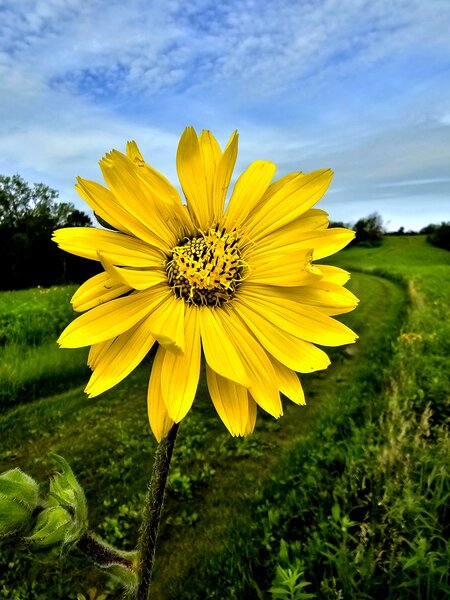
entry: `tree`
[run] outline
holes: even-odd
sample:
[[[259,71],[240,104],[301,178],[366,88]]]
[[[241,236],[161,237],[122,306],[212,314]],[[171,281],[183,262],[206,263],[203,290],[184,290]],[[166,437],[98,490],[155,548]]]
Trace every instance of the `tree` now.
[[[429,243],[436,246],[450,251],[450,222],[443,222],[439,225],[429,225],[430,230],[426,238]]]
[[[353,228],[356,233],[354,243],[369,246],[378,246],[382,243],[384,232],[382,217],[376,212],[369,215],[368,217],[359,219]]]
[[[422,228],[419,233],[423,235],[423,234],[430,235],[434,233],[439,227],[439,225],[435,224],[428,224],[428,225]]]
[[[39,285],[46,286],[58,283],[82,280],[98,271],[93,265],[76,257],[68,256],[61,252],[51,240],[51,235],[54,229],[69,226],[87,226],[92,224],[89,216],[75,208],[73,204],[65,202],[57,202],[58,192],[45,184],[39,183],[29,186],[19,175],[7,176],[0,175],[0,250],[2,258],[2,277],[0,281],[0,289],[15,289]]]

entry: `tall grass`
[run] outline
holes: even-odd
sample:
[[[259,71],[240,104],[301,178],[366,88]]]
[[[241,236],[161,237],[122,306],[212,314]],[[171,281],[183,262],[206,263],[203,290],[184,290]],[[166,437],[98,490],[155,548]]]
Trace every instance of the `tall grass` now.
[[[87,365],[87,352],[85,348],[73,351],[60,349],[54,341],[28,346],[16,343],[11,343],[0,349],[0,410],[18,404],[63,391],[86,380],[89,373]]]
[[[49,288],[35,288],[27,290],[0,292],[0,411],[19,403],[28,401],[67,389],[71,386],[80,382],[87,376],[86,358],[87,352],[83,350],[73,352],[60,350],[55,341],[62,330],[75,315],[69,303],[76,286],[56,286]]]
[[[371,271],[377,268],[409,280],[410,307],[401,332],[394,343],[394,353],[383,393],[378,399],[374,393],[355,389],[345,400],[351,408],[343,418],[339,411],[326,415],[332,422],[327,429],[319,422],[323,443],[314,445],[312,457],[303,444],[287,459],[284,473],[264,495],[265,502],[282,506],[275,527],[268,526],[274,543],[286,544],[301,563],[303,575],[313,584],[307,589],[321,598],[445,599],[450,594],[448,533],[450,488],[448,473],[450,447],[448,434],[450,322],[445,317],[450,289],[450,254],[430,252],[419,238],[405,244],[393,240],[378,256],[371,251]],[[368,260],[363,251],[351,250],[343,256],[348,265],[366,267]],[[377,401],[383,413],[367,414],[367,401]],[[287,576],[280,581],[280,565],[274,578],[287,591],[291,583]],[[273,574],[276,566],[272,556],[263,556],[263,563]],[[367,377],[377,376],[374,368]],[[321,499],[314,507],[314,498]]]
[[[56,338],[64,326],[73,318],[74,314],[70,304],[70,299],[74,292],[76,286],[55,286],[48,288],[35,288],[24,290],[0,292],[0,347],[10,343],[28,345],[37,345],[44,341]]]

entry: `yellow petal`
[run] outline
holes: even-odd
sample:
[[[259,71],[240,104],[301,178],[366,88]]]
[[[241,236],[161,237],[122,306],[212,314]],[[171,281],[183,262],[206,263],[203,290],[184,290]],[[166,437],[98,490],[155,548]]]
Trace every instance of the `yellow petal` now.
[[[243,435],[246,436],[252,433],[254,429],[256,423],[257,411],[257,407],[256,403],[249,393],[248,395],[248,418],[246,426]]]
[[[117,150],[113,150],[100,161],[100,165],[105,181],[120,205],[136,219],[142,223],[147,231],[143,239],[150,244],[155,244],[166,250],[170,250],[178,240],[169,223],[167,207],[160,201],[159,197],[149,192],[137,173],[137,169],[131,160]]]
[[[224,223],[226,227],[230,228],[239,223],[243,223],[250,210],[260,201],[268,187],[277,167],[272,162],[259,160],[254,162],[241,174],[237,180],[226,211]]]
[[[238,147],[238,133],[234,131],[227,145],[223,154],[217,164],[215,174],[213,185],[213,220],[215,221],[220,219],[223,213],[225,201],[237,157]]]
[[[312,344],[296,337],[287,332],[280,329],[256,312],[248,308],[240,302],[235,302],[234,308],[236,312],[257,338],[265,349],[273,356],[287,367],[297,372],[306,373],[324,369],[328,367],[330,361],[325,352]]]
[[[166,350],[160,347],[156,353],[153,363],[148,390],[147,400],[148,414],[150,426],[153,433],[158,442],[159,442],[167,436],[175,421],[170,418],[162,395],[161,384],[161,372]]]
[[[217,219],[214,209],[214,184],[216,169],[217,165],[221,159],[222,153],[221,149],[216,139],[210,131],[203,130],[198,138],[203,158],[205,176],[206,180],[208,200],[208,212],[211,217],[211,220]]]
[[[355,237],[355,232],[344,228],[332,228],[321,232],[317,232],[315,238],[317,241],[312,247],[314,248],[313,253],[313,260],[318,260],[334,254],[349,244],[351,240]],[[310,238],[312,241],[312,237],[310,234]]]
[[[89,367],[93,370],[97,365],[100,357],[104,350],[112,344],[116,338],[112,338],[103,342],[101,342],[92,345],[89,351],[87,363]]]
[[[359,301],[357,297],[348,290],[341,286],[324,280],[320,280],[309,285],[296,289],[296,301],[312,306],[324,314],[332,316],[346,313],[352,310],[358,305]]]
[[[313,172],[305,175],[299,174],[290,180],[273,194],[269,199],[264,199],[259,210],[257,209],[253,212],[246,225],[249,236],[255,241],[277,230],[297,218],[308,210],[323,196],[331,181],[332,171],[328,169]]]
[[[157,198],[159,203],[165,206],[168,212],[165,216],[171,221],[175,230],[179,232],[180,240],[187,231],[194,233],[193,225],[176,189],[164,176],[145,162],[140,152],[136,142],[127,142],[127,155],[132,161],[136,169],[136,173],[141,183],[149,192],[152,198]]]
[[[110,344],[106,343],[102,352],[96,357],[94,371],[85,390],[89,397],[94,397],[113,387],[121,381],[136,368],[145,357],[155,343],[155,339],[151,335],[149,326],[151,317],[148,317],[135,325],[127,331],[116,338]]]
[[[228,333],[230,338],[236,340],[236,344],[242,360],[246,367],[247,372],[251,374],[251,382],[249,386],[249,390],[252,396],[259,406],[277,419],[282,413],[282,406],[277,387],[275,372],[271,362],[264,349],[248,329],[240,320],[237,316],[231,313],[229,318],[223,319],[223,323]]]
[[[184,352],[185,344],[185,310],[186,304],[183,300],[176,297],[171,290],[166,298],[154,310],[152,314],[151,327],[151,333],[165,349],[175,352],[180,351]]]
[[[253,290],[247,288],[239,292],[239,303],[243,304],[281,329],[292,334],[300,339],[326,346],[337,346],[355,342],[357,338],[356,334],[345,325],[316,310],[312,306],[306,305],[284,298],[281,294],[270,299]]]
[[[353,238],[355,234],[351,230],[340,228],[323,229],[311,231],[300,232],[290,231],[283,236],[283,228],[264,238],[249,251],[249,261],[260,257],[275,255],[285,256],[287,260],[292,260],[291,257],[297,253],[312,250],[312,260],[318,260],[335,253],[347,245]]]
[[[135,164],[139,165],[144,165],[145,161],[142,155],[136,142],[133,140],[127,142],[126,147],[126,154],[129,159]]]
[[[127,143],[126,150],[127,157],[131,160],[136,169],[135,173],[146,187],[152,191],[152,197],[156,196],[161,203],[172,209],[182,204],[181,200],[175,187],[163,175],[146,163],[136,143],[133,141]]]
[[[61,347],[72,348],[87,346],[110,339],[126,331],[153,311],[156,306],[165,301],[174,294],[166,285],[153,287],[149,290],[133,293],[126,297],[113,300],[92,309],[74,320],[62,333],[58,341]]]
[[[78,177],[75,188],[79,194],[100,218],[104,219],[111,226],[120,231],[137,237],[140,239],[146,239],[149,235],[148,229],[137,219],[118,203],[113,193],[105,187],[95,182],[83,179]]]
[[[248,222],[252,222],[255,212],[260,211],[263,205],[271,199],[273,195],[283,188],[286,184],[304,173],[300,172],[295,172],[286,175],[277,180],[273,181],[268,187],[260,200],[256,203],[254,205],[248,213],[247,220]]]
[[[316,271],[311,265],[311,250],[306,250],[294,251],[289,248],[283,251],[275,250],[264,252],[254,253],[250,250],[245,259],[248,264],[249,269],[246,283],[253,284],[263,284],[277,286],[304,286],[309,285],[317,280],[321,279],[320,271]]]
[[[311,209],[303,215],[264,237],[252,248],[252,253],[256,256],[268,252],[289,250],[291,246],[302,241],[303,238],[309,239],[309,233],[316,230],[325,230],[328,225],[328,215],[324,211],[317,209]],[[310,248],[314,247],[310,241]],[[313,237],[314,240],[318,238]],[[303,247],[308,248],[308,246]]]
[[[231,338],[223,324],[223,320],[227,317],[222,315],[223,311],[204,307],[199,308],[200,329],[202,341],[202,345],[206,361],[215,372],[244,386],[249,387],[251,380],[244,363],[238,350],[239,341]]]
[[[300,304],[313,306],[316,309],[328,315],[342,314],[354,309],[359,301],[351,292],[339,285],[329,282],[323,279],[317,279],[305,286],[291,287],[282,287],[271,285],[258,285],[245,281],[239,289],[239,293],[241,294],[247,291],[254,296],[261,297],[276,304],[279,298],[292,301]]]
[[[75,311],[80,312],[86,311],[99,305],[123,295],[132,289],[116,279],[114,281],[107,272],[103,272],[94,276],[89,279],[79,287],[71,299],[72,306]]]
[[[208,389],[214,405],[219,416],[233,437],[245,435],[249,422],[249,405],[247,389],[217,374],[207,364],[206,371]]]
[[[350,278],[350,273],[340,268],[333,266],[324,265],[320,264],[321,265],[316,265],[320,270],[323,276],[323,280],[332,283],[339,285],[345,285]]]
[[[296,232],[303,231],[310,231],[318,229],[327,229],[329,222],[328,213],[320,209],[312,208],[280,229],[282,235],[289,229]]]
[[[306,405],[303,389],[296,373],[272,357],[271,360],[273,366],[276,374],[279,390],[288,398],[295,403],[301,405]]]
[[[266,202],[270,201],[273,195],[283,188],[286,184],[304,173],[300,172],[295,172],[286,175],[275,181],[270,184],[260,201],[252,207],[252,209],[249,214],[249,219],[257,211],[261,209],[262,205]]]
[[[158,266],[161,261],[161,251],[133,237],[121,233],[85,227],[70,227],[56,230],[53,234],[53,238],[60,248],[70,253],[93,260],[99,260],[98,253],[100,252],[115,265],[134,267],[147,267]]]
[[[203,229],[207,226],[211,218],[208,208],[208,201],[207,182],[203,157],[199,142],[195,130],[191,127],[187,127],[182,135],[178,147],[176,161],[178,176],[187,201],[188,208],[195,225]]]
[[[198,319],[198,308],[190,307],[186,310],[185,329],[185,346],[184,353],[174,353],[170,351],[165,352],[161,373],[161,385],[162,393],[170,418],[177,423],[183,419],[190,409],[196,394],[200,372],[201,355],[200,334]]]
[[[108,260],[106,256],[103,256],[101,252],[99,252],[99,258],[109,277],[115,281],[119,281],[129,289],[144,290],[156,285],[161,284],[167,281],[167,276],[161,259],[161,267],[150,267],[146,269],[138,269],[140,270],[115,267],[112,262]]]

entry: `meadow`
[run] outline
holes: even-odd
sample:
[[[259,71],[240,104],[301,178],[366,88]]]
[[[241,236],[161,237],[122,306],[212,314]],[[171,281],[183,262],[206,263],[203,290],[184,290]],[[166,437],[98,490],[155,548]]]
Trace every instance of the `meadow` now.
[[[231,438],[214,412],[203,377],[193,409],[182,424],[173,459],[154,575],[154,597],[160,599],[272,599],[444,599],[450,594],[448,527],[448,425],[450,326],[447,314],[450,291],[450,252],[427,245],[423,236],[387,237],[380,248],[350,248],[333,257],[333,263],[353,271],[348,287],[362,300],[357,310],[341,318],[361,336],[357,344],[331,351],[332,365],[327,371],[301,377],[307,400],[306,408],[285,403],[285,415],[277,421],[259,412],[255,433],[246,439]],[[87,493],[91,529],[109,542],[130,550],[136,545],[139,512],[156,444],[150,433],[146,415],[146,391],[151,355],[125,382],[92,401],[83,394],[83,383],[87,382],[86,351],[61,351],[53,341],[73,315],[68,301],[74,287],[0,293],[1,386],[0,407],[0,472],[18,466],[43,482],[51,471],[50,451],[66,457]],[[19,600],[119,599],[122,595],[115,584],[88,564],[81,552],[56,557],[3,543],[0,547],[0,598]]]
[[[77,286],[57,286],[49,288],[35,288],[27,290],[0,292],[0,412],[13,405],[31,401],[81,383],[88,374],[86,363],[86,350],[78,351],[74,354],[60,350],[55,342],[61,330],[76,314],[72,309],[69,301]]]

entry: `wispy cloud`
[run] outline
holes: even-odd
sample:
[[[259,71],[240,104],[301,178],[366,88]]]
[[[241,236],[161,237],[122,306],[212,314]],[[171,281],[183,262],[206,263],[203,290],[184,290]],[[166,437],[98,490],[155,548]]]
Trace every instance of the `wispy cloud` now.
[[[112,146],[121,147],[131,137],[137,138],[151,162],[174,179],[174,156],[177,138],[184,124],[212,128],[224,142],[233,128],[241,130],[240,168],[254,158],[269,158],[279,164],[279,172],[333,166],[337,176],[328,201],[338,211],[360,216],[377,204],[379,212],[404,203],[418,200],[418,184],[401,182],[422,181],[419,190],[441,208],[450,191],[448,172],[450,153],[448,142],[450,93],[450,3],[446,0],[389,0],[304,1],[232,0],[223,4],[207,0],[132,1],[128,3],[100,0],[22,0],[4,2],[0,8],[0,78],[4,84],[0,101],[0,171],[18,171],[33,180],[42,180],[59,188],[65,197],[76,200],[70,186],[75,174],[96,178],[95,162]]]

